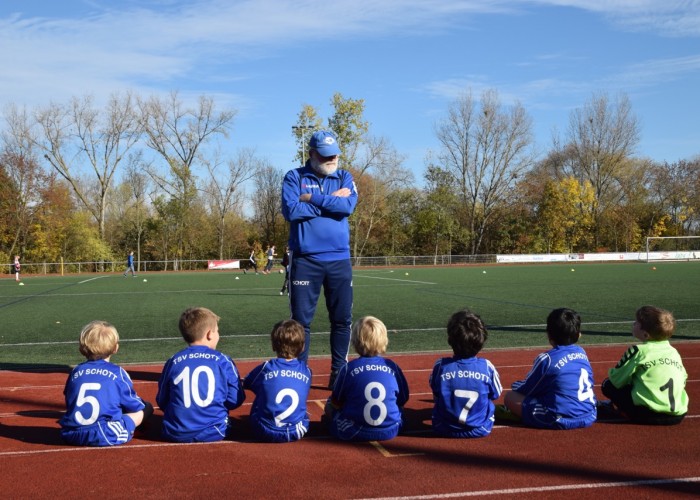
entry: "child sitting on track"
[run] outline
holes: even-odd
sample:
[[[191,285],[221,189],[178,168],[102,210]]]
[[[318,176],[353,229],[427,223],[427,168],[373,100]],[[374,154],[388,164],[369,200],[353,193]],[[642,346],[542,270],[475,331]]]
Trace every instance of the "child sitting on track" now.
[[[525,379],[512,383],[512,391],[507,393],[504,400],[505,408],[499,405],[495,414],[497,421],[519,419],[526,425],[531,427],[563,430],[587,427],[595,422],[597,413],[592,369],[585,350],[576,344],[581,335],[580,330],[581,320],[579,314],[570,309],[560,308],[552,311],[547,318],[547,335],[552,349],[537,356],[533,366]]]
[[[270,442],[289,442],[301,439],[306,433],[309,427],[309,418],[306,412],[306,404],[311,382],[312,374],[306,363],[296,358],[304,350],[305,334],[303,326],[292,319],[278,322],[273,328],[271,334],[272,349],[277,353],[277,358],[269,360],[255,367],[244,380],[243,387],[255,393],[256,396],[251,408],[250,417],[251,426],[257,439]]]
[[[394,438],[402,428],[402,409],[409,397],[409,390],[407,382],[399,366],[395,362],[380,355],[385,353],[388,345],[387,328],[378,318],[367,316],[357,320],[351,327],[351,343],[360,357],[349,362],[339,370],[331,395],[326,406],[326,414],[330,419],[330,431],[337,439],[357,441],[388,440]]]
[[[119,346],[119,336],[115,327],[104,321],[92,321],[81,330],[79,341],[79,351],[88,359],[71,370],[64,391],[67,410],[64,416],[60,419],[61,435],[68,444],[88,446],[111,446],[125,443],[131,440],[135,429],[153,413],[153,406],[136,395],[131,379],[124,369],[110,362],[111,356],[117,353]]]
[[[223,440],[229,433],[228,411],[239,407],[245,399],[245,395],[237,368],[230,357],[216,350],[219,339],[218,316],[208,309],[201,307],[187,309],[182,314],[179,321],[179,331],[189,346],[174,355],[166,362],[158,384],[157,402],[164,414],[162,433],[164,438],[178,442],[210,442]]]
[[[488,360],[477,357],[488,337],[488,331],[479,316],[466,309],[452,315],[447,325],[448,341],[454,353],[453,357],[442,358],[436,361],[430,379],[434,400],[432,419],[433,430],[439,435],[447,437],[468,438],[483,437],[490,434],[494,423],[494,405],[491,401],[500,398],[502,388],[497,370]]]
[[[619,409],[623,415],[636,423],[662,425],[675,425],[682,421],[688,409],[688,396],[685,390],[687,375],[680,356],[676,349],[670,345],[669,340],[675,329],[675,320],[671,312],[652,306],[644,306],[636,311],[636,319],[632,331],[633,336],[643,343],[629,347],[616,366],[609,370],[608,378],[603,381],[601,388],[604,395],[611,399],[613,408],[610,408],[610,402],[602,403],[600,407],[601,412]]]

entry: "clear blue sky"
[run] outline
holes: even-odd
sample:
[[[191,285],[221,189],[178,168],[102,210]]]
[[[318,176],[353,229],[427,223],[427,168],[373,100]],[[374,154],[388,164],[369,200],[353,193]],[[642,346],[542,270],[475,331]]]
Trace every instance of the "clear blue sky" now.
[[[89,94],[100,101],[116,91],[133,90],[144,96],[177,90],[185,100],[204,94],[212,95],[218,104],[239,109],[228,148],[249,147],[284,170],[292,166],[295,147],[290,128],[303,104],[315,105],[326,118],[331,97],[337,91],[347,98],[364,99],[372,135],[386,137],[407,159],[405,164],[421,180],[426,152],[437,147],[433,126],[459,94],[469,89],[477,96],[485,89],[496,89],[505,104],[519,100],[533,117],[538,151],[549,149],[553,130],[565,134],[571,110],[582,106],[595,92],[626,93],[641,124],[641,140],[636,154],[660,161],[687,160],[700,154],[700,0],[280,0],[30,0],[0,2],[0,105],[13,103],[30,108]]]

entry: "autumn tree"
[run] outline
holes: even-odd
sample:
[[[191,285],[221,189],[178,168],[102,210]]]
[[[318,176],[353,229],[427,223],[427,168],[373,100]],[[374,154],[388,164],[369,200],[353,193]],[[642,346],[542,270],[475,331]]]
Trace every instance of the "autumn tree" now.
[[[418,251],[422,254],[432,254],[436,259],[439,254],[452,254],[453,240],[458,239],[459,227],[458,215],[460,203],[457,193],[455,180],[452,174],[434,164],[429,164],[424,175],[425,183],[424,196],[415,200],[419,210],[415,213],[414,240],[422,248]]]
[[[402,166],[404,157],[398,153],[388,141],[382,138],[369,137],[364,140],[364,146],[356,155],[352,169],[357,187],[362,199],[358,195],[358,203],[350,221],[352,229],[352,255],[357,258],[365,254],[365,249],[372,240],[380,225],[384,225],[394,209],[391,205],[392,194],[413,184],[413,174]]]
[[[226,162],[226,168],[222,169],[219,162],[204,158],[203,162],[209,174],[208,180],[202,190],[205,194],[207,203],[216,221],[216,230],[219,246],[219,259],[224,259],[224,248],[226,233],[226,223],[229,215],[234,211],[242,212],[243,199],[244,195],[243,187],[244,183],[254,177],[260,168],[263,162],[257,158],[253,149],[247,148],[238,151],[236,157]]]
[[[691,161],[681,160],[671,163],[666,162],[654,164],[649,171],[649,183],[650,199],[658,208],[660,214],[668,215],[668,226],[664,235],[671,236],[680,236],[691,235],[700,229],[700,158]]]
[[[471,254],[477,253],[489,226],[495,223],[493,217],[501,205],[506,204],[512,195],[517,178],[531,166],[533,159],[530,149],[532,138],[532,126],[530,118],[519,102],[508,108],[501,104],[496,91],[490,90],[483,93],[479,103],[475,102],[470,91],[464,94],[450,104],[446,117],[436,125],[436,135],[441,146],[438,158],[440,165],[454,176],[463,206],[470,243],[468,249]]]
[[[560,161],[556,167],[560,172],[560,177],[573,176],[582,183],[589,182],[592,187],[595,199],[592,208],[594,247],[600,248],[605,213],[623,200],[625,193],[624,187],[630,180],[634,165],[630,161],[639,140],[639,126],[628,98],[623,94],[612,100],[607,94],[602,93],[594,95],[584,106],[573,111],[570,116],[567,142],[560,147],[555,140],[554,150],[558,153]]]
[[[58,174],[68,182],[77,198],[97,223],[99,236],[104,239],[108,194],[113,185],[115,173],[127,154],[139,140],[141,132],[136,106],[136,99],[129,93],[112,95],[103,110],[95,108],[92,97],[73,98],[69,106],[53,104],[36,111],[36,119],[42,131],[37,143],[44,153],[44,157]],[[94,177],[87,176],[90,169]]]
[[[236,113],[233,109],[217,110],[213,98],[201,95],[196,104],[192,106],[185,105],[176,92],[172,92],[167,98],[154,97],[139,101],[141,122],[146,138],[146,145],[164,161],[167,168],[165,173],[155,167],[149,168],[149,173],[156,184],[165,192],[167,199],[160,199],[158,204],[159,212],[169,217],[166,226],[173,231],[175,246],[174,252],[180,259],[189,252],[188,246],[194,244],[193,235],[187,232],[194,228],[191,208],[197,197],[197,180],[194,170],[195,164],[202,161],[203,149],[206,144],[218,137],[227,137]]]
[[[130,155],[127,161],[121,184],[114,190],[114,194],[110,199],[114,221],[112,225],[119,229],[120,235],[116,241],[109,240],[113,246],[118,246],[120,250],[134,250],[137,270],[142,271],[142,248],[146,234],[146,230],[151,211],[148,196],[151,189],[151,178],[146,172],[148,167],[140,150],[137,153]]]
[[[6,127],[0,135],[0,169],[2,173],[0,181],[0,218],[4,229],[1,238],[0,249],[5,250],[9,256],[17,253],[24,254],[28,236],[35,218],[36,211],[42,202],[40,192],[48,184],[48,178],[38,161],[35,132],[31,126],[30,119],[26,111],[10,105],[5,112]]]
[[[547,253],[567,253],[581,250],[586,244],[586,238],[590,231],[592,220],[590,205],[594,202],[594,195],[592,187],[587,181],[583,184],[573,177],[567,177],[561,180],[551,180],[546,182],[537,211],[537,218],[538,232],[544,244],[543,251]]]
[[[356,161],[359,151],[364,144],[368,133],[370,124],[364,118],[365,103],[363,99],[346,98],[341,93],[335,93],[330,101],[334,112],[328,119],[328,126],[337,136],[341,149],[341,153],[339,161],[342,168],[355,168]],[[357,169],[359,174],[363,173],[363,169]]]
[[[257,170],[254,178],[255,188],[253,199],[254,220],[260,229],[260,235],[264,244],[274,244],[280,246],[287,236],[286,225],[281,212],[282,186],[284,171],[274,167],[268,163],[264,163]]]

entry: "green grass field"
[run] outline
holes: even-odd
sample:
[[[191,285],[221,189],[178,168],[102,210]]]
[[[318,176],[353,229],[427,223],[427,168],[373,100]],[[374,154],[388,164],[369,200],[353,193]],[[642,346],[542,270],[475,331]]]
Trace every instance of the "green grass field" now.
[[[582,344],[631,342],[631,325],[636,307],[647,303],[673,310],[679,324],[674,339],[700,339],[700,263],[655,263],[655,270],[647,263],[594,264],[562,265],[515,265],[472,267],[388,269],[356,269],[354,276],[354,318],[370,314],[381,318],[391,330],[389,352],[448,351],[444,327],[450,314],[465,306],[480,314],[489,327],[490,335],[486,348],[546,346],[543,324],[551,308],[572,307],[580,313],[584,322]],[[83,360],[77,350],[77,338],[82,326],[94,319],[104,319],[116,325],[122,340],[119,353],[114,359],[115,363],[162,362],[184,345],[176,326],[180,313],[189,306],[206,306],[221,316],[219,349],[237,359],[270,357],[269,332],[274,323],[289,316],[287,297],[279,296],[282,274],[256,275],[225,271],[183,273],[150,273],[128,278],[117,275],[25,276],[25,286],[18,286],[13,279],[0,280],[0,369],[28,365],[73,365]],[[322,297],[312,328],[311,355],[328,355],[328,321]]]

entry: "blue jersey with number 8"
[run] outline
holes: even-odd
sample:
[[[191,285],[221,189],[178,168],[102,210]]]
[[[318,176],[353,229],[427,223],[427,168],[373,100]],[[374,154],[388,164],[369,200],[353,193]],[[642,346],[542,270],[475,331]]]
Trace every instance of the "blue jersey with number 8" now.
[[[408,384],[399,366],[391,360],[378,356],[373,357],[361,357],[353,360],[341,368],[338,374],[331,397],[332,405],[338,408],[334,413],[330,431],[337,437],[350,440],[380,440],[391,439],[397,435],[402,425],[402,409],[409,397]]]

